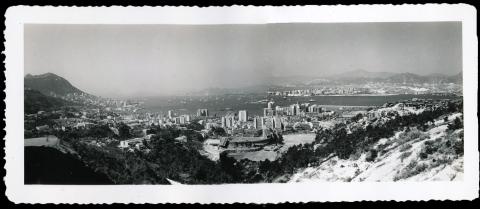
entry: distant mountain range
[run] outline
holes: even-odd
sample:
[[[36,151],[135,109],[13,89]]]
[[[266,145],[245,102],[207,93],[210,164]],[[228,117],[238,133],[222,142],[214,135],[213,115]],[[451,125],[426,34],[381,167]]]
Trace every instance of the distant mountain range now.
[[[196,91],[195,94],[205,94],[207,93],[215,95],[223,94],[252,93],[263,93],[269,89],[279,87],[320,85],[339,84],[362,84],[370,82],[399,83],[411,84],[434,83],[451,83],[462,84],[462,72],[454,75],[446,75],[437,73],[426,75],[420,75],[412,73],[378,72],[372,72],[360,69],[332,75],[312,76],[292,76],[272,77],[265,80],[262,84],[241,88],[213,88]],[[88,94],[72,85],[69,81],[62,77],[52,73],[46,73],[39,75],[26,75],[24,80],[25,89],[33,90],[37,91],[46,96],[63,96],[74,93],[81,94]],[[30,92],[25,93],[40,98],[37,93]],[[59,103],[43,98],[42,101],[53,103]],[[26,103],[28,102],[26,98]]]
[[[47,73],[39,75],[33,75],[27,74],[24,79],[24,84],[25,88],[36,90],[40,92],[45,95],[51,96],[55,95],[56,96],[63,96],[74,93],[80,94],[85,93],[72,85],[69,81],[55,74],[51,73]]]
[[[336,74],[332,76],[330,76],[331,78],[342,79],[362,78],[387,78],[395,75],[397,73],[387,72],[372,72],[361,69],[357,69],[359,70],[350,71],[338,74]]]
[[[462,72],[454,75],[446,75],[438,73],[431,74],[427,75],[420,75],[412,73],[377,72],[372,72],[360,69],[332,75],[324,77],[324,79],[320,81],[324,83],[326,78],[330,82],[341,83],[339,84],[358,83],[376,82],[395,83],[418,84],[425,83],[451,83],[462,84]],[[315,84],[317,82],[311,82],[319,79],[308,81],[305,83],[311,83]]]

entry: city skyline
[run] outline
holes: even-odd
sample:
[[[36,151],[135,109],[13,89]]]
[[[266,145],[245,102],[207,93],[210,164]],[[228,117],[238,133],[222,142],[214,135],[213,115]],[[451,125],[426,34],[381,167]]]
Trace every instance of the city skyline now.
[[[460,72],[462,67],[461,50],[461,22],[438,22],[434,23],[310,23],[249,25],[106,25],[25,25],[25,74],[39,74],[51,72],[66,78],[75,85],[89,93],[102,96],[150,96],[183,93],[207,88],[226,87],[238,88],[262,84],[268,79],[281,76],[321,76],[361,69],[373,72],[413,72],[420,74],[440,73],[450,75]]]

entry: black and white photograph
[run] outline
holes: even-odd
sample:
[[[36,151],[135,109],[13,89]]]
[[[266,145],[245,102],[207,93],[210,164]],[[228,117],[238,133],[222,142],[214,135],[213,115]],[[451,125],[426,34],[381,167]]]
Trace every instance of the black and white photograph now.
[[[22,68],[16,71],[22,96],[18,95],[22,118],[18,118],[21,138],[7,139],[21,141],[21,166],[23,170],[21,184],[35,187],[62,185],[184,186],[260,185],[264,186],[327,183],[386,183],[393,185],[408,183],[464,183],[468,177],[465,154],[467,141],[477,145],[476,139],[466,134],[465,97],[474,97],[464,92],[466,88],[464,78],[478,75],[477,65],[465,72],[464,23],[460,20],[442,21],[286,22],[201,24],[164,24],[98,23],[26,22],[22,26]]]

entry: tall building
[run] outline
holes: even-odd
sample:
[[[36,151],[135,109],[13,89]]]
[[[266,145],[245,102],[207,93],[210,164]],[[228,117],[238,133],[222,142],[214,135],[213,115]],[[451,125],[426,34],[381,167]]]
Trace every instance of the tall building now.
[[[168,118],[171,119],[173,118],[173,111],[172,110],[168,110]]]
[[[186,123],[186,119],[185,115],[183,115],[179,117],[179,120],[180,124],[185,124]]]
[[[273,116],[275,111],[273,109],[265,108],[264,109],[264,115],[262,116],[266,117],[269,116]]]
[[[321,106],[315,104],[308,107],[308,112],[313,113],[318,113],[322,112],[322,110]]]
[[[227,117],[226,120],[226,127],[230,128],[233,127],[234,123],[234,118],[230,116],[231,117]]]
[[[208,109],[198,109],[197,112],[197,116],[208,116]]]
[[[279,121],[278,117],[272,117],[272,128],[275,129],[281,126],[280,123],[280,119]]]
[[[224,128],[226,127],[226,119],[227,118],[223,117],[221,119],[221,127]]]
[[[276,106],[275,109],[275,115],[278,115],[283,114],[284,111],[282,107],[278,106]]]
[[[292,110],[292,115],[299,115],[300,113],[300,108],[299,104],[295,104],[291,106]]]
[[[266,117],[262,117],[260,118],[261,122],[261,127],[262,129],[266,129],[269,128],[268,125],[268,118]]]
[[[262,128],[263,123],[262,122],[262,118],[256,117],[254,119],[254,129],[258,129],[257,130]]]
[[[246,122],[247,120],[248,115],[246,110],[240,110],[238,114],[239,114],[239,121],[242,122]]]

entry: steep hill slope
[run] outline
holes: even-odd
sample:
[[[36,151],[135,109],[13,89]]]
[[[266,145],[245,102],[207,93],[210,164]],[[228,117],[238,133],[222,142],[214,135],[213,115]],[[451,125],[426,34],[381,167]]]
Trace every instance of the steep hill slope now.
[[[75,93],[80,94],[85,93],[80,90],[72,85],[69,81],[55,74],[51,73],[46,73],[39,75],[31,75],[29,74],[25,76],[24,81],[25,88],[28,88],[39,91],[45,95],[51,95],[64,96],[68,94],[72,94]]]
[[[25,89],[24,92],[24,112],[28,114],[35,113],[36,113],[41,110],[46,111],[60,107],[71,103],[62,99],[44,95],[38,91],[30,89]]]
[[[24,183],[27,184],[99,184],[113,184],[107,176],[101,173],[98,173],[89,168],[82,162],[74,156],[70,154],[63,153],[54,148],[48,147],[25,147],[25,156],[24,161],[25,170]]]
[[[463,179],[463,128],[453,130],[449,130],[448,125],[452,123],[457,117],[461,117],[461,113],[456,113],[447,116],[447,119],[437,119],[430,129],[426,131],[414,129],[398,132],[392,137],[382,139],[373,146],[374,154],[370,152],[364,153],[358,153],[345,160],[333,157],[315,167],[310,167],[300,170],[290,178],[290,182],[331,181],[343,181],[347,182],[352,181],[454,181]]]

